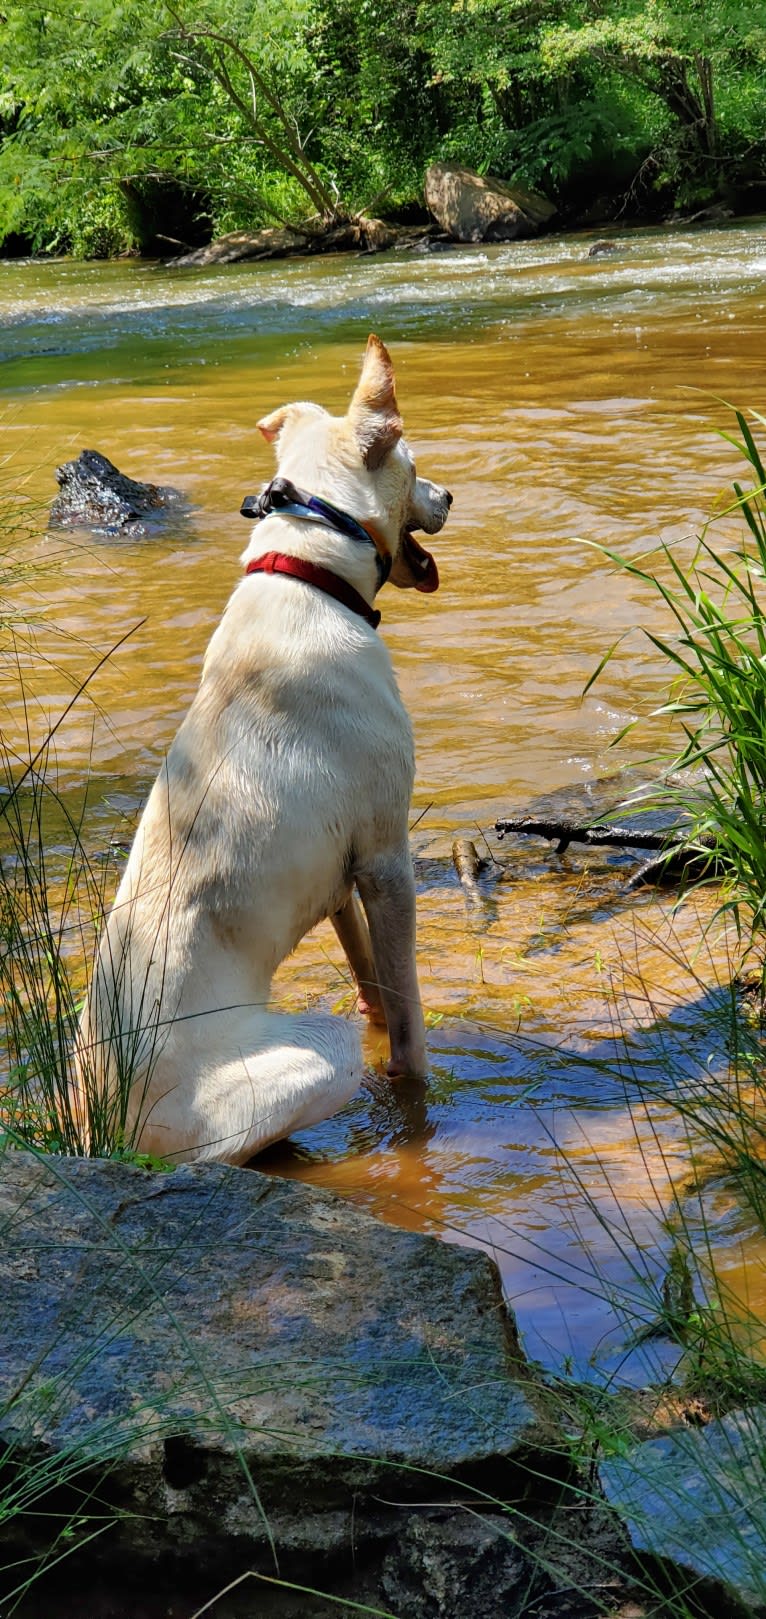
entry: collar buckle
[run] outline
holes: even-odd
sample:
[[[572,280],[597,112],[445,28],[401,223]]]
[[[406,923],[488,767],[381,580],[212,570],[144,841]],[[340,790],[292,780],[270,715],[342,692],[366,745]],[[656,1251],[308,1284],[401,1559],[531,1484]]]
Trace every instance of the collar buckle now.
[[[320,497],[314,496],[299,488],[286,478],[275,477],[260,494],[244,496],[239,514],[250,521],[259,521],[269,516],[283,514],[326,525],[356,542],[374,546],[379,590],[387,580],[392,566],[392,558],[388,552],[381,551],[374,537],[360,521]]]

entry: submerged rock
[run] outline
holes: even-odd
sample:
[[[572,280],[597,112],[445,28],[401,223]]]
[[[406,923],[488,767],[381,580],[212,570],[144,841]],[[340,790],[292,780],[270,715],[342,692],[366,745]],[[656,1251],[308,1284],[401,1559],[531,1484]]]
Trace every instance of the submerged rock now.
[[[123,475],[102,453],[87,448],[75,459],[61,465],[55,470],[59,491],[52,504],[49,521],[51,527],[90,527],[105,533],[125,533],[139,538],[145,532],[147,525],[154,526],[170,508],[177,513],[188,505],[183,495],[174,488],[141,483]]]
[[[697,1599],[734,1619],[766,1616],[766,1410],[755,1408],[733,1412],[703,1428],[685,1429],[636,1445],[628,1454],[603,1461],[598,1470],[607,1500],[625,1521],[634,1549],[649,1571],[658,1565],[677,1588],[693,1589]]]
[[[482,175],[458,164],[436,163],[429,167],[425,177],[425,199],[428,207],[442,229],[453,239],[464,242],[498,242],[533,236],[556,214],[556,208],[544,197],[490,175]]]

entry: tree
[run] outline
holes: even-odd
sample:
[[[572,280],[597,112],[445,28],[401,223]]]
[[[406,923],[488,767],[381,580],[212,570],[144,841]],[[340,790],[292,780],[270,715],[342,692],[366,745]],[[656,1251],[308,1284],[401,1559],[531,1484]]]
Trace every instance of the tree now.
[[[16,232],[33,247],[99,254],[152,245],[157,237],[248,228],[275,220],[317,230],[364,210],[417,206],[424,167],[435,158],[449,157],[541,187],[574,213],[596,195],[626,193],[640,173],[645,195],[689,202],[763,180],[766,169],[766,0],[415,0],[1,0],[0,37],[6,75],[0,97],[0,241]]]
[[[616,179],[630,170],[649,143],[636,108],[610,84],[585,53],[567,58],[562,51],[558,61],[543,49],[548,33],[564,23],[569,13],[582,14],[581,0],[420,0],[420,24],[435,66],[453,101],[452,131],[446,151],[561,196],[570,190],[577,173],[600,160]]]
[[[298,109],[308,114],[309,99],[302,81],[311,77],[311,62],[305,47],[307,11],[299,2],[291,8],[283,3],[280,8],[248,2],[227,6],[225,26],[217,19],[221,5],[200,6],[188,15],[170,0],[165,0],[165,8],[174,26],[167,37],[172,56],[195,73],[203,73],[221,91],[230,108],[265,151],[276,169],[286,172],[306,194],[324,224],[347,216],[338,191],[324,178],[308,154],[306,136],[301,129]]]
[[[763,89],[763,75],[766,64],[766,7],[763,0],[741,4],[739,0],[659,0],[612,0],[605,8],[596,0],[587,0],[587,4],[569,7],[569,15],[543,29],[541,37],[541,59],[555,72],[589,61],[598,63],[605,71],[633,81],[661,101],[676,129],[676,151],[681,154],[687,175],[700,175],[713,191],[724,179],[725,155],[716,107],[716,82],[755,76]],[[727,130],[730,153],[742,131]]]
[[[200,0],[193,13],[143,0],[60,0],[53,11],[40,0],[9,0],[1,26],[6,64],[6,87],[0,103],[4,132],[0,161],[0,237],[23,228],[37,247],[73,246],[76,251],[115,251],[137,239],[141,200],[153,185],[180,187],[192,195],[207,194],[219,226],[301,218],[311,209],[324,219],[335,219],[345,210],[331,176],[324,175],[308,149],[316,104],[316,74],[305,48],[307,10],[301,0],[275,8],[262,0]]]

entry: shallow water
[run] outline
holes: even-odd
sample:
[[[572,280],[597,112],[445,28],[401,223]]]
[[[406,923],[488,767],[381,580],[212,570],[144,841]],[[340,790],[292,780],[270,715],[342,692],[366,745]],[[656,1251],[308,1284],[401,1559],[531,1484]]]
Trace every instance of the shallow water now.
[[[663,1272],[669,1188],[688,1173],[684,1138],[658,1102],[642,1103],[638,1085],[724,1061],[710,986],[726,968],[722,943],[701,944],[704,917],[648,894],[623,898],[624,861],[573,847],[561,857],[541,843],[496,845],[494,818],[566,794],[590,815],[642,776],[629,772],[657,742],[646,717],[663,693],[663,668],[637,625],[667,628],[639,586],[611,570],[592,543],[635,555],[661,538],[686,545],[739,467],[716,429],[729,425],[719,399],[760,404],[766,224],[709,231],[625,233],[612,256],[588,261],[586,237],[451,252],[177,272],[139,264],[0,264],[0,380],[5,486],[22,490],[26,558],[47,566],[26,576],[18,603],[36,622],[33,646],[18,640],[31,729],[38,736],[100,654],[134,629],[73,709],[57,739],[55,765],[60,790],[75,797],[92,769],[90,836],[105,847],[115,826],[126,832],[195,685],[205,644],[233,585],[247,532],[237,507],[270,473],[270,456],[253,426],[260,415],[292,397],[344,408],[369,329],[391,344],[409,437],[423,471],[452,488],[456,504],[436,549],[443,583],[435,598],[386,590],[382,625],[416,729],[419,762],[412,828],[420,891],[420,970],[434,1076],[424,1097],[398,1094],[378,1075],[347,1112],[270,1156],[274,1169],[338,1189],[389,1220],[487,1246],[497,1257],[529,1351],[548,1363],[636,1377],[645,1373],[614,1297],[635,1309]],[[139,543],[42,532],[54,467],[86,446],[102,450],[128,474],[182,487],[197,507],[188,525]],[[322,927],[280,972],[274,992],[283,1003],[349,1006],[348,988],[333,933]],[[716,1247],[720,1270],[757,1311],[764,1301],[763,1257],[747,1222],[726,1206]],[[470,833],[510,865],[484,909],[469,912],[448,858],[453,835]],[[5,728],[25,745],[14,681],[7,682]],[[625,634],[620,652],[584,699],[582,689],[608,646]],[[615,753],[609,746],[631,718],[641,721]],[[368,1036],[371,1064],[383,1054],[376,1035]]]

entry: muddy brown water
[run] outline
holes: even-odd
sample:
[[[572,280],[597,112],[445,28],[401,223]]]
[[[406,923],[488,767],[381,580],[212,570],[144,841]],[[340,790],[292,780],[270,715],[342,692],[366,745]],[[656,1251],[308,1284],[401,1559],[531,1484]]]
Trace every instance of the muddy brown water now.
[[[646,1320],[667,1260],[669,1189],[689,1178],[689,1151],[670,1109],[642,1097],[642,1085],[724,1062],[711,985],[727,970],[722,941],[703,942],[705,906],[673,916],[671,899],[621,896],[626,863],[575,847],[559,858],[544,844],[497,846],[494,818],[549,801],[599,809],[637,781],[655,736],[647,717],[666,687],[662,664],[637,627],[667,628],[650,596],[606,564],[592,543],[636,555],[662,538],[686,546],[738,466],[716,429],[729,424],[718,399],[761,405],[766,224],[712,230],[625,233],[612,256],[588,261],[586,237],[498,247],[175,273],[145,264],[6,263],[0,266],[0,344],[5,488],[21,492],[19,511],[31,531],[17,549],[35,567],[15,589],[16,604],[34,622],[33,645],[19,632],[27,719],[37,737],[99,655],[137,625],[60,729],[52,763],[60,790],[76,799],[90,776],[88,834],[97,849],[128,829],[196,683],[204,647],[235,580],[247,532],[237,507],[270,473],[270,454],[255,431],[256,418],[286,399],[309,398],[344,409],[368,330],[378,331],[392,346],[405,422],[422,471],[451,487],[456,504],[436,548],[443,584],[435,597],[385,591],[382,626],[415,727],[419,755],[412,838],[419,879],[419,974],[430,1027],[431,1083],[423,1096],[395,1090],[380,1076],[381,1041],[369,1034],[370,1083],[343,1114],[269,1155],[272,1169],[332,1188],[390,1221],[488,1248],[497,1259],[530,1354],[592,1376],[645,1377],[648,1351],[632,1348],[630,1314]],[[103,451],[130,475],[180,486],[197,506],[189,524],[139,542],[43,532],[54,466],[87,446]],[[747,1218],[720,1186],[709,1201],[717,1265],[728,1284],[758,1311],[766,1299],[765,1255]],[[351,1007],[347,978],[333,933],[321,927],[279,972],[274,995],[282,1004]],[[456,834],[483,839],[510,864],[486,911],[468,912],[448,858]],[[24,747],[17,679],[5,674],[4,728]],[[584,699],[583,688],[607,647],[624,634],[621,652]],[[640,722],[615,752],[612,742],[631,719]]]

